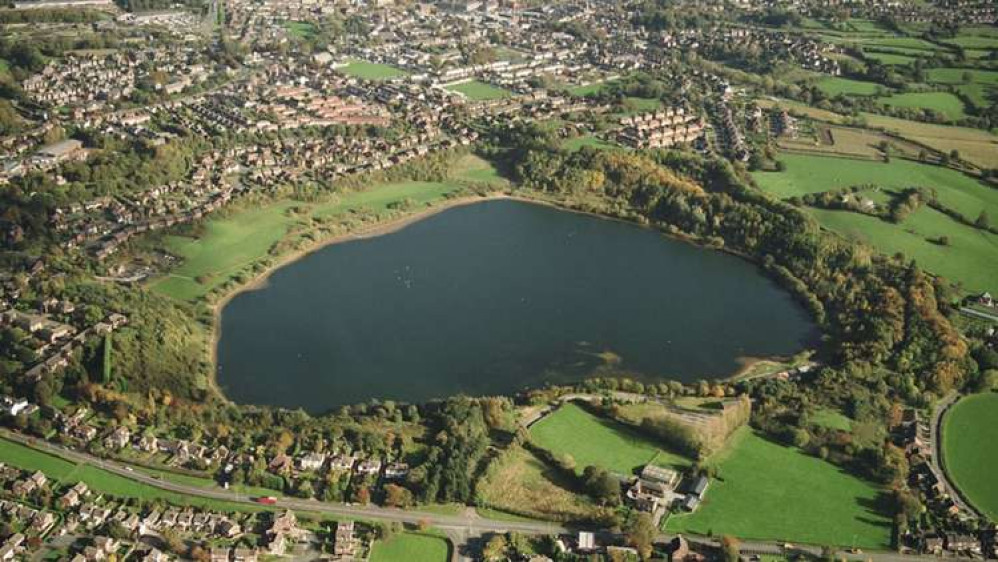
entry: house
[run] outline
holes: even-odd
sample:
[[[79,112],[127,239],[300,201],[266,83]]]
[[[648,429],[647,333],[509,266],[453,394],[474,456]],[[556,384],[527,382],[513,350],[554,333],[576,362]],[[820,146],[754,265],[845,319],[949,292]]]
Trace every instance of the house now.
[[[232,558],[233,562],[256,562],[258,558],[257,551],[254,549],[246,548],[235,548],[232,552]]]
[[[593,552],[597,547],[595,541],[595,537],[594,533],[586,531],[582,531],[578,533],[577,550],[580,552]]]
[[[120,426],[116,428],[105,438],[104,443],[107,448],[114,449],[122,449],[130,443],[131,433],[126,427]]]
[[[355,555],[356,549],[356,540],[354,534],[355,526],[353,521],[346,521],[337,523],[334,539],[333,553],[335,558],[346,559],[351,559]]]
[[[961,535],[951,534],[945,536],[946,550],[953,552],[967,552],[979,555],[982,551],[980,540],[976,537],[968,535]]]
[[[326,459],[326,455],[315,452],[311,452],[299,458],[297,462],[299,470],[308,471],[317,471],[321,469],[325,463]]]

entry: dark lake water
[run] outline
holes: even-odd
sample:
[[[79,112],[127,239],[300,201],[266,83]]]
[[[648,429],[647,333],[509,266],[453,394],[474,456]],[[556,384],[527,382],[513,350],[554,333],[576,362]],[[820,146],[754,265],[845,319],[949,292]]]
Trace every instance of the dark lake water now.
[[[236,402],[302,408],[314,412],[376,398],[415,402],[461,393],[476,395],[506,393],[548,382],[576,381],[609,362],[641,379],[690,381],[731,375],[740,356],[792,355],[814,339],[817,332],[803,308],[751,264],[732,256],[695,247],[641,227],[522,202],[498,200],[454,208],[382,236],[331,245],[274,272],[265,288],[236,295],[222,311],[217,378],[226,395]]]

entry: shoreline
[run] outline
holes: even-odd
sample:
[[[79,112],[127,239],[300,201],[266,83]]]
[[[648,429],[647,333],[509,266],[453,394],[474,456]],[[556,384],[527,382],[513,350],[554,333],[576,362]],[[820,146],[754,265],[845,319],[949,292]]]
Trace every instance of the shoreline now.
[[[212,336],[209,356],[211,371],[207,384],[219,398],[228,403],[238,405],[229,398],[218,383],[218,348],[222,334],[221,317],[224,307],[240,294],[265,288],[271,275],[279,269],[305,258],[329,246],[354,241],[369,239],[397,232],[415,223],[452,209],[484,202],[505,200],[540,205],[567,212],[630,225],[649,230],[667,238],[691,244],[701,249],[718,251],[747,261],[758,268],[758,264],[743,254],[724,247],[716,247],[685,235],[672,233],[651,224],[646,224],[622,217],[612,216],[573,207],[556,200],[511,194],[505,191],[498,190],[492,193],[460,196],[429,204],[424,208],[380,221],[312,243],[306,247],[281,256],[270,266],[252,279],[209,303],[212,313]],[[712,379],[718,382],[725,383],[737,382],[758,365],[765,363],[777,364],[786,362],[789,358],[785,356],[745,356],[736,358],[737,366],[731,373]]]

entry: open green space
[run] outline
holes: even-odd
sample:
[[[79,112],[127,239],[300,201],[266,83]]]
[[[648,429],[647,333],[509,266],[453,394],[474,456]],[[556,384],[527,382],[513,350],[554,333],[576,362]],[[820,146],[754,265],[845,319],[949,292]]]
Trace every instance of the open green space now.
[[[123,498],[137,498],[145,500],[161,500],[180,505],[189,505],[217,509],[225,511],[239,510],[243,511],[260,509],[252,506],[202,498],[166,491],[128,479],[113,473],[88,465],[72,463],[66,460],[5,439],[0,439],[0,461],[24,470],[34,471],[40,470],[49,478],[67,486],[82,481],[93,490]]]
[[[581,520],[592,514],[595,507],[586,495],[576,493],[576,483],[559,471],[548,465],[531,452],[521,447],[511,447],[502,453],[488,468],[485,475],[476,486],[476,501],[480,514],[483,509],[489,510],[490,514],[500,514],[500,518],[512,517],[519,519],[529,516],[537,519],[572,520]]]
[[[826,77],[818,80],[817,85],[823,92],[829,96],[846,95],[869,96],[875,95],[879,92],[888,89],[880,84],[873,82],[862,81],[838,77]]]
[[[283,24],[285,28],[293,36],[304,39],[310,39],[316,35],[317,29],[313,23],[301,21],[288,21]]]
[[[574,152],[584,147],[589,147],[603,149],[621,150],[625,148],[609,141],[604,140],[592,135],[583,135],[565,140],[562,144],[562,148],[569,151]]]
[[[810,417],[811,424],[815,426],[843,431],[851,431],[853,424],[853,420],[837,410],[828,408],[822,408],[814,412]]]
[[[370,562],[446,562],[449,558],[449,545],[444,538],[427,534],[411,532],[406,532],[397,535],[386,541],[375,541],[370,558]]]
[[[493,184],[504,184],[509,182],[501,176],[498,170],[491,162],[473,154],[468,154],[456,162],[451,171],[451,177],[458,180]]]
[[[888,255],[900,253],[931,273],[941,275],[952,281],[961,283],[966,291],[998,291],[998,236],[958,223],[947,216],[931,208],[924,207],[910,215],[901,225],[893,224],[871,216],[845,211],[809,209],[822,225],[851,239],[861,241]],[[947,237],[948,244],[944,245],[937,242],[942,237]]]
[[[462,94],[467,98],[474,101],[479,101],[506,98],[512,95],[509,91],[478,80],[472,80],[456,84],[446,87],[447,90]]]
[[[985,393],[965,397],[955,404],[945,416],[943,430],[943,455],[945,468],[963,495],[977,508],[993,519],[998,519],[998,487],[995,480],[995,468],[998,464],[998,435],[995,431],[998,426],[998,393]]]
[[[605,80],[607,81],[596,82],[584,85],[575,86],[568,89],[569,93],[578,96],[587,96],[595,94],[601,91],[605,88],[617,82],[617,80]]]
[[[357,78],[369,80],[384,80],[401,77],[408,74],[406,71],[386,64],[376,63],[355,59],[350,59],[347,64],[338,68],[340,72]]]
[[[998,71],[948,67],[946,68],[935,68],[927,70],[927,77],[928,81],[937,83],[948,84],[978,83],[992,85],[998,85]]]
[[[942,113],[952,120],[963,119],[966,115],[963,101],[954,94],[947,92],[912,92],[878,98],[880,102],[891,107],[927,109]]]
[[[744,427],[733,437],[728,449],[715,458],[718,477],[713,480],[698,511],[692,514],[671,516],[667,524],[667,531],[706,535],[730,534],[743,539],[774,540],[801,543],[885,549],[890,547],[892,521],[884,513],[890,502],[887,493],[831,464],[788,447],[771,442]]]
[[[867,51],[863,53],[865,58],[878,61],[882,64],[889,65],[907,65],[918,59],[912,56],[890,52],[877,52]]]
[[[782,198],[826,191],[861,185],[872,185],[882,188],[898,190],[910,187],[925,187],[934,189],[941,204],[962,214],[973,222],[983,210],[991,217],[998,217],[998,190],[985,186],[973,178],[953,169],[901,159],[893,159],[888,163],[870,160],[856,160],[812,155],[782,154],[779,159],[786,165],[784,172],[754,172],[753,177],[759,186],[765,191]]]
[[[313,217],[325,218],[362,210],[378,213],[385,212],[391,204],[407,200],[416,205],[423,205],[443,199],[445,195],[461,188],[455,183],[415,182],[401,182],[381,185],[365,190],[341,194],[325,202],[313,204],[283,200],[256,207],[243,208],[227,215],[209,218],[204,224],[204,232],[200,237],[170,236],[166,238],[166,249],[182,259],[182,263],[167,276],[154,282],[153,289],[166,295],[183,300],[196,299],[229,280],[245,266],[267,256],[270,248],[284,237],[292,226]]]
[[[919,122],[867,113],[861,113],[862,117],[868,126],[882,129],[923,144],[945,153],[955,150],[959,151],[961,158],[982,167],[991,168],[998,159],[998,137],[984,130]]]
[[[632,429],[618,422],[593,415],[577,405],[569,403],[564,405],[532,426],[530,432],[532,440],[539,446],[559,457],[571,455],[580,474],[586,466],[596,465],[619,474],[631,474],[637,469],[649,463],[668,467],[681,468],[689,465],[689,460],[682,456],[668,451]]]

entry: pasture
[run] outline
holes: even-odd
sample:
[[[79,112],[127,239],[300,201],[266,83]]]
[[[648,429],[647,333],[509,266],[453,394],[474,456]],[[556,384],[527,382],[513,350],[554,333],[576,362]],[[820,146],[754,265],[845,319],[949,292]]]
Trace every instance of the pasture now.
[[[446,86],[447,90],[461,94],[468,99],[474,101],[481,101],[499,99],[511,97],[512,93],[506,90],[478,80],[473,80]]]
[[[966,117],[964,105],[961,99],[955,95],[948,92],[911,92],[878,98],[882,104],[892,107],[925,109],[934,111],[944,114],[951,120],[958,120]]]
[[[946,415],[943,428],[943,453],[945,468],[961,491],[974,506],[993,519],[998,519],[998,489],[995,485],[994,467],[998,465],[998,436],[994,431],[998,424],[998,393],[987,393],[969,396],[956,403]]]
[[[386,80],[401,77],[408,74],[406,71],[389,65],[378,63],[374,63],[356,59],[352,59],[345,65],[338,68],[339,71],[347,75],[366,80]]]
[[[992,217],[998,217],[998,190],[985,186],[973,178],[955,170],[938,166],[900,159],[894,159],[889,163],[871,160],[856,160],[810,155],[784,154],[779,157],[786,167],[784,172],[756,172],[752,175],[761,189],[782,198],[868,184],[892,190],[898,190],[910,187],[925,187],[934,189],[941,204],[960,213],[972,221],[984,210]]]
[[[868,126],[882,129],[926,145],[942,152],[948,153],[953,150],[958,150],[962,158],[978,166],[989,168],[994,166],[994,162],[998,162],[998,137],[984,130],[925,123],[866,113],[862,113],[862,117]]]
[[[386,541],[374,541],[370,557],[370,562],[445,562],[449,561],[450,547],[446,539],[442,537],[429,534],[413,532],[405,532],[397,535]]]
[[[886,514],[890,501],[887,493],[831,464],[788,447],[771,442],[747,428],[743,428],[733,437],[728,449],[712,461],[716,466],[718,477],[712,481],[699,510],[692,514],[672,515],[667,522],[667,531],[704,535],[732,534],[746,540],[773,540],[785,542],[883,549],[890,547],[892,521]]]
[[[932,68],[927,71],[927,77],[928,81],[937,83],[948,84],[977,83],[991,85],[998,85],[998,71],[948,67],[946,68]]]
[[[821,79],[817,82],[817,86],[826,94],[833,97],[839,95],[873,96],[888,89],[879,83],[848,79],[839,77],[826,77]]]
[[[153,290],[180,300],[193,300],[202,297],[214,288],[225,283],[250,264],[267,257],[272,246],[283,239],[294,225],[308,223],[313,218],[327,218],[346,215],[358,211],[384,213],[392,203],[408,200],[417,205],[425,205],[442,199],[448,194],[461,189],[457,183],[401,182],[392,184],[385,184],[362,191],[342,193],[324,202],[314,204],[283,200],[254,207],[246,206],[229,214],[209,217],[205,222],[203,234],[196,238],[172,235],[165,238],[165,246],[168,251],[181,258],[182,263],[167,276],[152,282]]]
[[[587,465],[600,466],[612,472],[629,475],[648,463],[681,469],[689,464],[689,460],[677,454],[667,451],[636,431],[618,422],[591,414],[579,406],[571,403],[564,405],[532,426],[530,432],[533,442],[559,457],[571,455],[576,464],[576,472],[581,473]]]
[[[823,226],[848,238],[865,243],[886,255],[900,253],[926,270],[955,282],[960,282],[965,291],[998,291],[998,236],[956,222],[947,216],[933,209],[923,207],[911,215],[900,225],[890,223],[874,217],[846,211],[812,209],[808,210]],[[945,236],[948,240],[948,246],[934,241]]]

